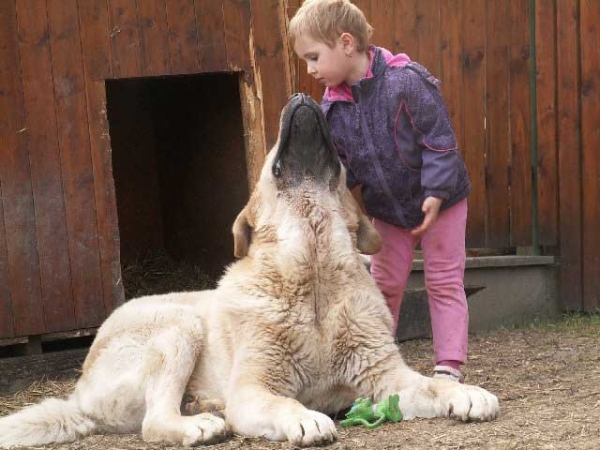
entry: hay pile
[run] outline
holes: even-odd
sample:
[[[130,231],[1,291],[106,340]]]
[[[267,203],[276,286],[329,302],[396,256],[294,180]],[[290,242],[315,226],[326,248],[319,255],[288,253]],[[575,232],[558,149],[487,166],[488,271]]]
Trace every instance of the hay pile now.
[[[185,261],[175,261],[163,250],[152,250],[137,256],[135,260],[122,262],[122,275],[126,300],[146,295],[161,294],[177,291],[191,291],[215,288],[216,281],[207,275],[202,268]]]
[[[29,405],[37,403],[48,397],[58,397],[63,398],[72,392],[77,379],[60,380],[62,381],[49,380],[44,377],[41,380],[33,382],[26,390],[20,391],[10,396],[0,396],[0,416],[9,414]]]

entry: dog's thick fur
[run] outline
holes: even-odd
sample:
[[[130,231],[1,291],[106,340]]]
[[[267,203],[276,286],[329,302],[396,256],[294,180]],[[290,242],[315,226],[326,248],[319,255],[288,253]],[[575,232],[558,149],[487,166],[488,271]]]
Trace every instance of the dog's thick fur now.
[[[145,297],[132,300],[115,311],[99,329],[74,392],[65,400],[49,399],[0,420],[0,447],[70,441],[87,434],[141,432],[146,441],[166,441],[185,445],[216,442],[225,438],[229,431],[307,446],[336,440],[336,426],[327,415],[347,407],[358,397],[370,397],[376,401],[398,392],[404,418],[441,416],[464,420],[492,420],[499,411],[497,398],[481,388],[422,376],[405,365],[391,335],[392,319],[384,300],[364,266],[359,253],[376,253],[381,239],[347,191],[344,172],[330,143],[326,125],[318,105],[305,95],[295,95],[283,111],[279,141],[270,154],[249,202],[233,225],[236,256],[242,258],[227,269],[216,290]]]

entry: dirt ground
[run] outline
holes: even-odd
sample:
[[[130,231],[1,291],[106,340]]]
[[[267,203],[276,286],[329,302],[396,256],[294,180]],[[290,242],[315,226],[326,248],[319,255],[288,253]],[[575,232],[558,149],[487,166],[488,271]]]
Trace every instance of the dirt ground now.
[[[429,449],[444,450],[489,449],[499,450],[552,449],[600,449],[600,316],[572,316],[555,323],[538,324],[517,329],[503,330],[472,336],[470,342],[470,359],[467,370],[467,381],[493,391],[500,398],[501,414],[496,421],[488,423],[461,423],[443,419],[416,420],[384,425],[374,430],[359,428],[344,429],[338,426],[339,440],[327,448],[333,450],[396,449],[424,450]],[[92,436],[71,444],[49,446],[40,448],[77,450],[98,449],[107,450],[174,449],[178,446],[146,445],[137,435],[119,436]],[[46,395],[64,395],[73,386],[73,381],[61,382],[44,381],[35,383],[27,390],[10,397],[0,397],[0,416],[31,402],[36,402]],[[432,368],[432,346],[430,340],[416,340],[401,345],[406,361],[424,374]],[[229,441],[210,447],[215,450],[243,449],[248,450],[279,449],[293,449],[290,444],[233,436]]]

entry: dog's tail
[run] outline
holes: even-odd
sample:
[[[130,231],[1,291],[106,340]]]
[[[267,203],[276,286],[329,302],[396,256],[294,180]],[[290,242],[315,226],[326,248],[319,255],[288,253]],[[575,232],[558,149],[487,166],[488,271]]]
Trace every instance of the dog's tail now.
[[[96,427],[95,421],[83,414],[76,400],[73,396],[66,400],[50,398],[8,416],[0,417],[0,448],[8,448],[12,446],[33,446],[72,441],[79,437],[91,434]]]

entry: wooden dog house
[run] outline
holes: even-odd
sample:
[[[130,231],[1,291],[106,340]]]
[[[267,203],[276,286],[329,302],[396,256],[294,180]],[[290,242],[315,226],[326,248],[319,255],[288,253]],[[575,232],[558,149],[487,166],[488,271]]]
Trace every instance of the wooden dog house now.
[[[118,80],[106,81],[107,109],[112,151],[112,162],[119,227],[121,265],[127,267],[146,255],[162,252],[174,261],[186,261],[201,268],[215,279],[225,265],[230,262],[233,252],[230,229],[236,215],[243,207],[248,197],[248,186],[243,137],[244,133],[238,86],[240,77],[234,73],[223,72],[218,74]]]
[[[275,142],[280,109],[291,93],[290,56],[284,37],[286,11],[282,2],[257,0],[47,0],[10,0],[0,2],[0,177],[1,182],[0,225],[0,343],[33,342],[76,329],[78,334],[98,326],[124,298],[121,260],[134,259],[140,252],[160,248],[176,259],[192,261],[215,275],[232,259],[230,224],[245,202],[262,165],[267,148]],[[269,95],[263,95],[263,74],[269,73]]]

